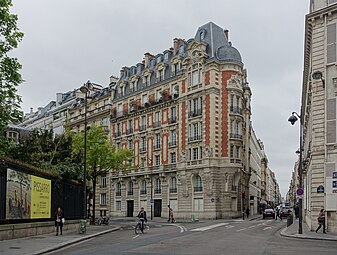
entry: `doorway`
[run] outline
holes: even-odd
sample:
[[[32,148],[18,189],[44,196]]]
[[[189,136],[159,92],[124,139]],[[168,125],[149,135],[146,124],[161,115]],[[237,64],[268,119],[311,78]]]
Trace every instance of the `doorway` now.
[[[133,217],[134,207],[134,201],[132,200],[128,200],[127,203],[127,217]]]
[[[161,217],[162,207],[162,200],[160,199],[154,199],[154,217]]]

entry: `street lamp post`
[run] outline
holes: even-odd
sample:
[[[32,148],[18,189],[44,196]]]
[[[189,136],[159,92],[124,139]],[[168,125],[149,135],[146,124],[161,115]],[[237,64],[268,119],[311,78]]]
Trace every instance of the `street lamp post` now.
[[[299,117],[300,121],[300,140],[299,159],[298,173],[299,177],[299,188],[302,189],[303,189],[303,185],[302,166],[302,161],[303,141],[303,124],[301,116],[295,112],[292,112],[292,114],[289,118],[288,120],[293,126],[298,119]],[[299,226],[298,233],[301,234],[303,233],[302,221],[303,217],[302,212],[302,196],[299,196]]]
[[[87,81],[80,89],[81,92],[85,95],[84,116],[84,153],[83,157],[84,165],[83,182],[84,194],[84,201],[83,216],[86,221],[87,218],[87,203],[86,184],[86,173],[87,171],[86,163],[87,138],[87,104],[88,94],[89,90],[92,85],[90,81]]]

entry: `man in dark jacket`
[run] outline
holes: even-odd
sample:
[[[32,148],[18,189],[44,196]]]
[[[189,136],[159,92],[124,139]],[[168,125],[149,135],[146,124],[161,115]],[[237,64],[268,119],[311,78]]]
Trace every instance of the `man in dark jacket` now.
[[[141,209],[138,214],[137,217],[141,222],[141,230],[143,233],[144,225],[144,221],[147,222],[146,212],[142,206]]]

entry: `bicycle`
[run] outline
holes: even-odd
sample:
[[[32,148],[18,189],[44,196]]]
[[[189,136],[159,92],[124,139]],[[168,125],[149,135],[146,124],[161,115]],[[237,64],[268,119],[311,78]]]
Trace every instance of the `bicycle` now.
[[[135,234],[137,235],[141,233],[144,233],[144,230],[149,230],[149,226],[146,224],[144,219],[142,218],[137,218],[136,223],[135,230]]]

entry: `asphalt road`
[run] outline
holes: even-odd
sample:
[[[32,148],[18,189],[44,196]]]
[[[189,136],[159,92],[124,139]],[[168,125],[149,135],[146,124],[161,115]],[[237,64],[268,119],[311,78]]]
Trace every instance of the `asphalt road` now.
[[[130,255],[135,254],[139,255],[152,254],[198,254],[202,255],[211,254],[240,254],[244,255],[257,254],[290,255],[294,254],[299,255],[303,254],[308,255],[314,254],[337,255],[337,242],[329,241],[296,239],[290,238],[284,238],[279,235],[279,230],[285,226],[285,221],[263,220],[243,221],[239,220],[233,221],[207,221],[195,223],[179,223],[175,224],[155,223],[150,224],[150,230],[144,234],[135,235],[133,228],[133,222],[121,222],[122,229],[78,244],[50,254],[80,255],[122,254]]]

